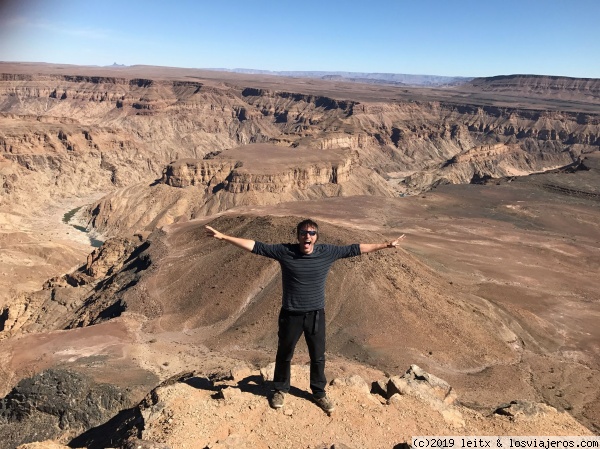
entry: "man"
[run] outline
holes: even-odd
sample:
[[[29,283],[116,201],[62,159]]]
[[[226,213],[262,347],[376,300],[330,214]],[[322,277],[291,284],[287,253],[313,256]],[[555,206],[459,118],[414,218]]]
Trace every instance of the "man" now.
[[[295,348],[300,336],[304,334],[310,357],[310,385],[315,403],[327,413],[331,413],[335,406],[325,393],[326,380],[325,373],[325,282],[331,266],[337,259],[351,257],[387,248],[397,248],[404,235],[389,243],[371,244],[365,243],[340,246],[321,244],[317,245],[318,236],[318,224],[309,219],[297,223],[296,234],[298,243],[269,245],[257,241],[229,236],[222,233],[209,226],[205,227],[208,235],[232,244],[255,254],[271,258],[278,261],[281,265],[283,290],[282,306],[279,317],[278,344],[274,376],[274,393],[269,402],[273,408],[281,408],[290,387],[291,363]]]

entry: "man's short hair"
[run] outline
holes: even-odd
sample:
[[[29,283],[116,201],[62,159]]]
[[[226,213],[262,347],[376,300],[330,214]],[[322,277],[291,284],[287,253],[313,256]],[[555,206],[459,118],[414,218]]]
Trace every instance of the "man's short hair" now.
[[[300,230],[304,229],[305,228],[312,228],[316,231],[318,236],[318,224],[312,220],[310,219],[306,219],[298,223],[296,233],[298,238],[300,235]]]

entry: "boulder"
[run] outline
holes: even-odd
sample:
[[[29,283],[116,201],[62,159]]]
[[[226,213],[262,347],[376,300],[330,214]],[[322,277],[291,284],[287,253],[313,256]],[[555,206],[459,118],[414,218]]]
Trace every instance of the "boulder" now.
[[[396,376],[390,378],[387,385],[387,396],[390,402],[398,402],[401,395],[406,395],[417,398],[433,409],[438,411],[447,423],[454,427],[459,428],[465,425],[461,412],[456,408],[452,406],[455,402],[457,398],[456,394],[448,383],[441,379],[431,374],[426,372],[416,365],[412,365],[402,377]]]
[[[388,398],[397,393],[402,394],[406,394],[429,400],[438,400],[448,405],[452,404],[457,400],[457,395],[449,384],[443,380],[431,374],[426,372],[416,365],[411,365],[408,371],[401,377],[395,376],[390,379],[387,386],[387,392]]]

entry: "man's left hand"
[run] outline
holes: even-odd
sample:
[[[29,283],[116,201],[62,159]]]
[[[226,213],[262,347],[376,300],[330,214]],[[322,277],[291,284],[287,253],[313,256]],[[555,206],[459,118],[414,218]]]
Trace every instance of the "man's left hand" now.
[[[393,248],[395,248],[399,246],[401,242],[405,237],[405,234],[403,234],[396,239],[395,240],[388,243],[388,247]]]

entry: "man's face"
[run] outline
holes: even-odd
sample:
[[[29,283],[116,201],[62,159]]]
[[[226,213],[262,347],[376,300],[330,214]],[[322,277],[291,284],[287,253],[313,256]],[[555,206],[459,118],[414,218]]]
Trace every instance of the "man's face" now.
[[[318,239],[318,235],[316,230],[313,227],[307,226],[301,229],[298,234],[298,239],[300,251],[305,254],[311,254],[314,249],[314,245]]]

